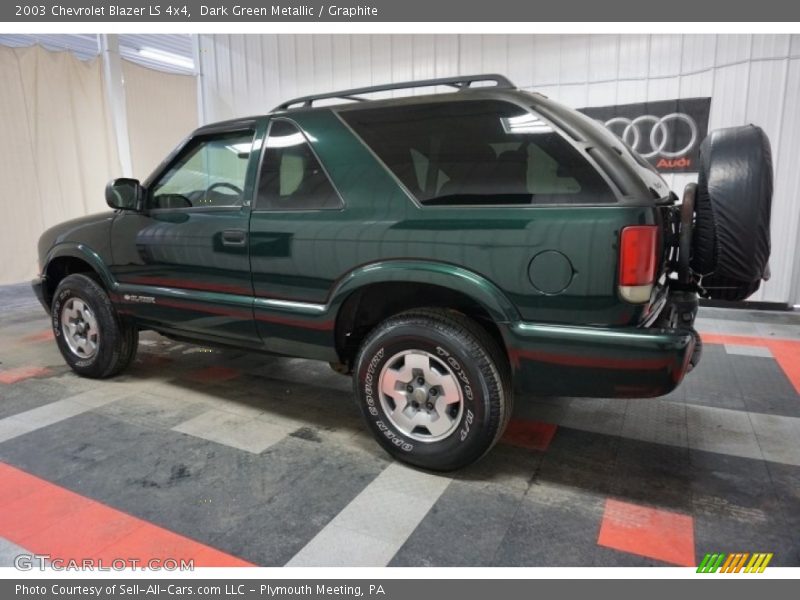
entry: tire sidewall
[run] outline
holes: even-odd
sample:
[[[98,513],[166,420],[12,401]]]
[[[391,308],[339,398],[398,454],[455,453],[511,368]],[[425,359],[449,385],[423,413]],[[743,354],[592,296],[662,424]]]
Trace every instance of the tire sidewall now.
[[[55,292],[51,308],[51,319],[54,337],[61,353],[72,369],[79,373],[86,374],[94,374],[102,372],[107,366],[108,359],[113,352],[108,351],[114,347],[114,341],[113,337],[117,329],[113,315],[105,304],[101,295],[103,291],[94,289],[93,283],[87,277],[85,281],[77,278],[70,277],[63,280]],[[64,337],[62,329],[62,311],[65,304],[72,298],[79,299],[89,306],[95,317],[99,331],[97,351],[89,358],[81,358],[72,351]]]
[[[479,458],[486,446],[486,440],[492,441],[495,433],[488,418],[490,390],[487,386],[500,383],[488,381],[476,364],[476,359],[463,350],[463,345],[434,329],[409,323],[394,325],[383,330],[368,341],[360,353],[355,376],[356,396],[368,425],[379,442],[385,449],[402,460],[425,468],[445,469]],[[404,350],[419,350],[429,353],[447,365],[454,374],[461,391],[464,406],[457,426],[447,438],[433,442],[420,441],[404,434],[393,425],[385,413],[380,398],[380,373],[390,359]]]

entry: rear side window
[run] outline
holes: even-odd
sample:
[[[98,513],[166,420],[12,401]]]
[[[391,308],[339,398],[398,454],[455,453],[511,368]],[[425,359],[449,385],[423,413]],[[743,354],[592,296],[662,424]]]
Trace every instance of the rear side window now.
[[[507,102],[483,100],[342,111],[340,115],[423,205],[500,205],[587,204],[615,202],[615,197],[603,179],[583,156],[545,122],[523,109]]]
[[[272,123],[267,139],[258,188],[257,209],[278,210],[301,210],[334,209],[341,207],[341,200],[301,131],[291,123],[279,120]]]

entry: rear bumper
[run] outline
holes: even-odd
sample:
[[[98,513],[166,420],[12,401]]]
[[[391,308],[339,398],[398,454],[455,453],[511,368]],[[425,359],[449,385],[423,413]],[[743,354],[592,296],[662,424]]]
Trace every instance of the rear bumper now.
[[[679,384],[688,370],[695,344],[695,334],[689,329],[660,329],[626,328],[612,329],[515,323],[507,326],[503,332],[512,367],[515,389],[520,392],[537,395],[553,395],[599,397],[652,397],[667,394]]]
[[[37,298],[40,302],[44,308],[49,315],[50,308],[44,293],[44,286],[45,280],[42,276],[37,276],[31,283],[32,288]]]

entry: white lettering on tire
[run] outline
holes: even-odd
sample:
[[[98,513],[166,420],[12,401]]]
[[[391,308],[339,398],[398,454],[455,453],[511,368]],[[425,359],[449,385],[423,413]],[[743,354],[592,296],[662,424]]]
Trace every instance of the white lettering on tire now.
[[[444,359],[453,370],[461,382],[464,395],[466,400],[473,401],[473,390],[469,378],[459,362],[450,352],[438,345],[436,349],[437,354]],[[474,421],[474,415],[470,409],[466,409],[463,425],[459,433],[459,438],[461,442],[465,441],[469,434],[471,426]]]
[[[465,440],[469,433],[471,425],[474,420],[474,415],[469,408],[466,412],[464,422],[464,426],[461,430],[459,436],[462,442]]]
[[[381,348],[370,361],[365,378],[365,386],[364,390],[365,394],[365,400],[369,413],[376,418],[379,414],[377,407],[375,405],[375,400],[373,390],[373,385],[375,381],[375,371],[378,364],[385,354],[384,348]]]
[[[371,359],[366,372],[364,391],[367,409],[371,416],[376,417],[380,415],[379,409],[376,405],[374,386],[376,382],[376,378],[375,374],[377,367],[385,355],[385,348],[380,348]],[[381,420],[376,420],[375,424],[385,437],[390,440],[393,445],[406,452],[411,452],[415,446],[397,435]]]

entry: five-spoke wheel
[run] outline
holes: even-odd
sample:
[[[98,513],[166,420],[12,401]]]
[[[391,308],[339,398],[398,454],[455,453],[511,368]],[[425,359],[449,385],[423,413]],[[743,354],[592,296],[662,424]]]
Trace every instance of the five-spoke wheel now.
[[[99,343],[99,328],[95,317],[91,310],[83,300],[73,297],[64,303],[61,313],[61,326],[63,335],[71,351],[81,358],[86,359],[91,358],[97,352]]]
[[[434,442],[449,436],[457,426],[463,413],[463,397],[454,373],[443,361],[426,352],[418,350],[407,350],[396,354],[386,362],[380,374],[381,403],[391,423],[403,434],[422,442]]]
[[[479,459],[499,439],[510,415],[512,402],[507,360],[498,343],[476,322],[461,314],[440,309],[418,309],[390,317],[373,329],[361,346],[354,368],[355,392],[368,425],[380,444],[397,459],[421,467],[437,470],[457,469]]]

